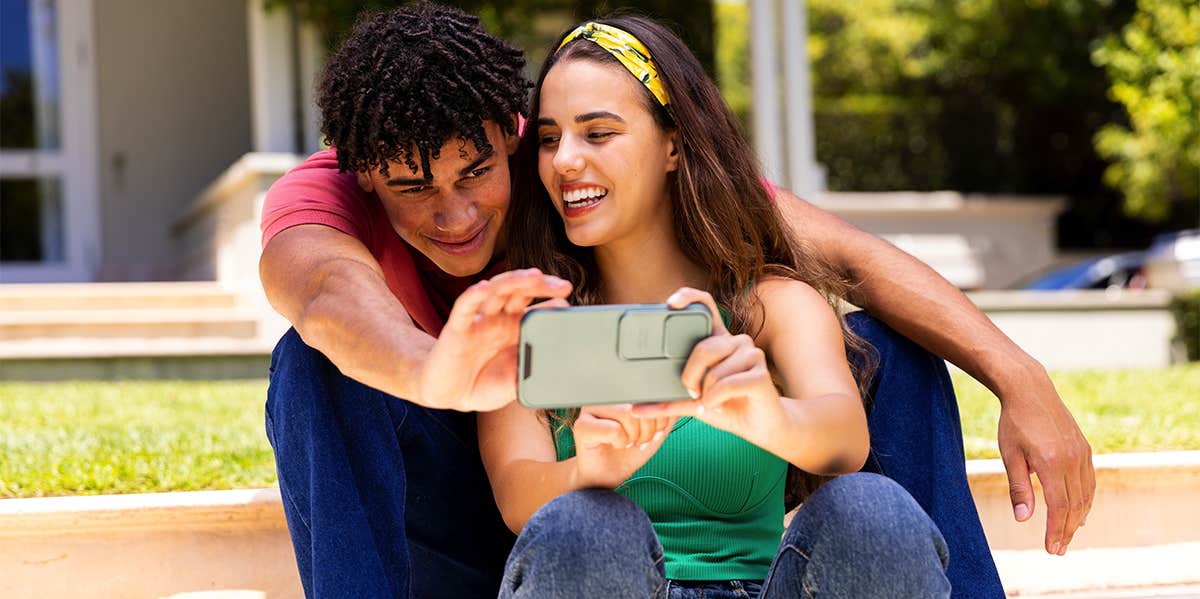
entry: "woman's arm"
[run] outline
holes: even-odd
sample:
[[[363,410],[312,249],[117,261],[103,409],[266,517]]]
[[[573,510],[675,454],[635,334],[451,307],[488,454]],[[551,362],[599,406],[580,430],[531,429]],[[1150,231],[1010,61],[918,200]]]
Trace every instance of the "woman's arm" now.
[[[756,286],[765,317],[756,340],[746,335],[730,335],[719,322],[714,322],[714,335],[695,346],[681,376],[682,382],[698,400],[638,406],[634,410],[645,418],[666,415],[692,415],[713,426],[734,433],[806,471],[827,476],[860,470],[870,449],[865,411],[846,360],[840,326],[832,309],[815,290],[801,282],[786,280],[760,281]],[[666,302],[677,309],[699,300],[717,312],[710,294],[685,287]],[[785,397],[776,389],[766,362],[768,355],[782,377]]]
[[[817,291],[800,281],[775,279],[758,282],[757,291],[765,318],[755,340],[779,375],[783,393],[780,401],[787,416],[776,429],[764,431],[764,448],[778,447],[778,451],[802,457],[802,461],[788,460],[807,472],[826,476],[860,471],[867,458],[870,442],[865,410],[853,375],[847,361],[841,326],[833,309]]]
[[[1079,525],[1085,520],[1094,499],[1095,480],[1091,448],[1043,367],[998,329],[967,297],[928,266],[880,238],[863,231],[781,189],[776,203],[792,230],[794,239],[815,249],[857,286],[851,301],[933,353],[949,361],[989,388],[1001,403],[998,437],[999,447],[1009,479],[1015,519],[1022,522],[1032,517],[1035,500],[1030,474],[1036,472],[1043,487],[1048,510],[1045,546],[1052,553],[1063,553]]]
[[[573,426],[576,456],[558,463],[549,426],[535,411],[514,403],[495,411],[479,414],[477,420],[481,456],[491,484],[496,502],[505,523],[518,534],[532,515],[543,505],[564,493],[585,488],[615,489],[655,454],[674,423],[674,419],[641,420],[633,417],[629,405],[596,406],[584,408]]]
[[[580,488],[572,460],[557,462],[554,448],[548,425],[538,417],[538,413],[514,402],[496,411],[479,413],[477,419],[480,452],[497,505],[506,524],[514,533],[520,533],[529,517],[544,504],[564,493]]]

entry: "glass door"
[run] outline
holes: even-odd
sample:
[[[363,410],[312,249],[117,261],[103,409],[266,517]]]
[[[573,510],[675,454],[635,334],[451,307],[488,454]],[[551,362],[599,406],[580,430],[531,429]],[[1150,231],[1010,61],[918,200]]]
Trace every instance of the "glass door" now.
[[[92,32],[92,0],[0,0],[0,282],[91,281],[97,272],[99,231],[95,117],[96,108]]]

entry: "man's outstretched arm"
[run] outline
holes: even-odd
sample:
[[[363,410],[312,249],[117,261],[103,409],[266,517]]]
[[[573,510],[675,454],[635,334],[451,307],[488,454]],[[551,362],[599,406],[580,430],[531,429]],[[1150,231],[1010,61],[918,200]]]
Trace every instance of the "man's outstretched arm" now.
[[[533,271],[508,272],[473,286],[459,298],[438,340],[418,328],[389,289],[379,264],[358,239],[329,227],[314,224],[291,227],[273,236],[264,249],[260,262],[260,277],[270,304],[294,326],[305,343],[323,353],[342,373],[367,385],[429,407],[462,410],[492,410],[515,399],[517,327],[524,310],[535,297],[564,298],[571,288],[559,280]]]
[[[1095,485],[1090,446],[1053,386],[1044,368],[997,328],[965,295],[925,264],[878,237],[865,232],[781,189],[778,205],[799,240],[810,244],[856,285],[850,300],[925,348],[959,367],[989,388],[1000,400],[999,446],[1009,478],[1015,519],[1025,522],[1032,514],[1035,503],[1030,474],[1036,472],[1043,486],[1047,507],[1046,551],[1062,554],[1091,508]]]

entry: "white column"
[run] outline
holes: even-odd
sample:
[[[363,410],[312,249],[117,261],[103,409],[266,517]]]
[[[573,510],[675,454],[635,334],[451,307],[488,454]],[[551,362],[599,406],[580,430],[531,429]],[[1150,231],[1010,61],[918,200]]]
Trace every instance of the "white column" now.
[[[303,122],[303,132],[304,147],[300,149],[305,153],[310,153],[318,150],[322,147],[319,126],[320,122],[314,94],[315,79],[326,59],[326,50],[322,39],[314,25],[302,23],[299,28],[300,72],[300,82]]]
[[[812,94],[810,79],[810,65],[807,50],[807,21],[805,0],[782,0],[783,57],[786,98],[788,181],[791,190],[801,197],[813,199],[816,192],[823,191],[825,186],[823,171],[816,162],[815,151]]]
[[[750,0],[753,116],[754,143],[766,177],[783,186],[789,186],[785,178],[787,172],[784,166],[784,152],[779,95],[776,78],[778,61],[776,37],[775,0]]]
[[[295,147],[295,95],[293,91],[293,66],[289,14],[284,6],[278,6],[269,12],[265,8],[265,0],[247,0],[252,113],[253,123],[253,150],[260,152],[297,152],[302,149]]]

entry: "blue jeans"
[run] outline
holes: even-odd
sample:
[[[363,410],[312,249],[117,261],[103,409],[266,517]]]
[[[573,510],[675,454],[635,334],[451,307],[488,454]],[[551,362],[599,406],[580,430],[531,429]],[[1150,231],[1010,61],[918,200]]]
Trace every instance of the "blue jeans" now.
[[[305,594],[309,597],[384,597],[453,598],[494,596],[501,580],[503,564],[515,538],[501,520],[479,457],[474,417],[470,414],[433,410],[384,394],[344,376],[323,355],[304,344],[295,331],[289,330],[274,349],[266,409],[266,430],[275,453],[283,504]]]
[[[1005,596],[967,481],[960,419],[955,395],[944,360],[930,353],[863,311],[847,315],[849,327],[878,350],[880,366],[869,390],[872,403],[868,416],[872,450],[863,471],[882,474],[900,483],[934,521],[946,540],[950,557],[947,575],[953,586],[955,598],[1001,598]]]
[[[806,500],[785,532],[765,581],[672,581],[664,579],[663,550],[645,513],[629,500],[608,490],[585,490],[565,494],[542,507],[526,524],[509,558],[500,599],[598,597],[603,596],[666,599],[740,598],[785,599],[819,596],[833,598],[950,597],[950,584],[944,573],[947,561],[947,547],[936,527],[920,507],[897,483],[881,475],[858,473],[830,480]]]
[[[377,391],[345,377],[323,355],[305,344],[292,329],[282,337],[273,354],[266,412],[268,437],[274,450],[284,504],[301,578],[308,597],[468,597],[496,595],[513,537],[501,521],[479,459],[472,415],[426,409]],[[947,573],[957,597],[1003,597],[999,579],[967,486],[958,411],[943,362],[865,314],[851,314],[849,324],[879,351],[881,359],[870,420],[873,450],[866,469],[895,479],[912,495],[944,534],[952,557]]]

